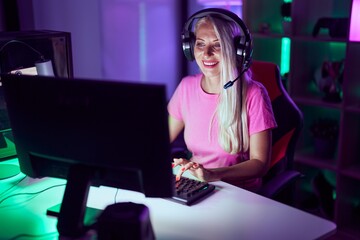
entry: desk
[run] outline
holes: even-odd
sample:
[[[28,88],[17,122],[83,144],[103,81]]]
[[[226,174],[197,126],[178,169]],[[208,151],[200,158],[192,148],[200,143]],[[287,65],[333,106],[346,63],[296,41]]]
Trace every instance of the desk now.
[[[267,239],[285,239],[300,240],[325,238],[335,233],[336,225],[332,222],[266,198],[223,182],[213,182],[217,187],[213,195],[190,207],[164,199],[152,198],[147,198],[141,193],[130,191],[105,187],[91,187],[87,206],[102,209],[115,202],[131,202],[145,204],[150,210],[150,216],[156,239],[204,239],[208,240],[217,239],[225,240],[232,239],[258,240]],[[15,177],[2,181],[0,185],[0,239],[9,239],[21,234],[30,234],[38,236],[18,239],[57,239],[56,218],[45,215],[48,207],[61,203],[66,181],[52,178],[32,179],[27,177],[18,183],[25,175],[21,174]],[[2,201],[6,196],[18,193],[29,193],[43,190],[52,186],[57,186],[36,195],[17,195]]]

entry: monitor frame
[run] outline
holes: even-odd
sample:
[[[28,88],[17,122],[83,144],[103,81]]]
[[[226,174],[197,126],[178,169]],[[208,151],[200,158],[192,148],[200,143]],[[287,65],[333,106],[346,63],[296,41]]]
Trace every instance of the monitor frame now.
[[[61,235],[70,236],[80,236],[84,230],[83,222],[88,194],[90,186],[107,186],[126,189],[141,192],[150,197],[171,197],[173,193],[173,175],[171,165],[171,159],[167,108],[166,89],[165,85],[76,78],[60,78],[6,74],[1,76],[4,89],[6,102],[21,170],[25,174],[33,178],[50,177],[68,179],[58,219],[58,230]]]

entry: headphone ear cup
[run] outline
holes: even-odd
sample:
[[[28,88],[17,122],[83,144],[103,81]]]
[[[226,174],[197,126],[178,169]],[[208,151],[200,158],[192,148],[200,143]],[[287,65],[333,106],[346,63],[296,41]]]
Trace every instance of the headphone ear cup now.
[[[194,53],[195,36],[193,32],[188,32],[187,34],[183,34],[183,41],[182,45],[184,54],[186,58],[190,61],[192,61],[195,59],[194,54]]]
[[[252,43],[248,43],[251,45],[249,46],[247,46],[246,49],[246,56],[244,60],[244,66],[246,69],[250,68],[250,66],[252,63],[252,55],[253,51],[252,47]]]
[[[245,60],[246,56],[246,48],[244,44],[241,42],[243,42],[243,38],[241,36],[237,36],[236,38],[235,36],[234,43],[236,55],[236,58],[239,64],[244,65]]]
[[[240,64],[241,64],[243,69],[247,69],[250,67],[252,56],[252,50],[251,41],[250,43],[245,40],[247,39],[244,39],[244,36],[236,36],[234,40],[235,42],[236,58],[239,63]]]

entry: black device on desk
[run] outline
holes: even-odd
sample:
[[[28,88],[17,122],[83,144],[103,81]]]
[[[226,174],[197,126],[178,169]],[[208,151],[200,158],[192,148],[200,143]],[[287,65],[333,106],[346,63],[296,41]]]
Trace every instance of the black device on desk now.
[[[2,75],[1,77],[21,170],[25,174],[33,178],[52,177],[68,179],[58,219],[58,229],[61,236],[80,236],[84,230],[83,221],[89,189],[91,185],[97,186],[103,185],[142,192],[149,197],[172,197],[174,184],[171,164],[169,135],[168,128],[166,89],[163,85],[80,79],[51,78],[42,76],[8,75]]]
[[[98,186],[103,185],[142,192],[148,197],[159,197],[173,200],[187,205],[191,205],[211,193],[215,187],[207,183],[202,183],[196,180],[187,180],[185,185],[176,184],[172,173],[167,109],[166,88],[162,85],[96,80],[55,78],[40,76],[12,75],[1,75],[15,143],[22,172],[33,178],[52,177],[68,179],[58,218],[58,231],[63,236],[80,236],[86,228],[83,223],[89,189],[91,185]]]

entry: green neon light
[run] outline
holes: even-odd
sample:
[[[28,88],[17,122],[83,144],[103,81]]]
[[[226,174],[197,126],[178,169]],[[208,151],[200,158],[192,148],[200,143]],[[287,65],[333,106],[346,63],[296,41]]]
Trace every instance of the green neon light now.
[[[281,52],[281,58],[280,69],[281,75],[285,75],[284,74],[289,72],[290,68],[290,50],[291,42],[290,38],[284,37],[283,39],[282,37]]]

